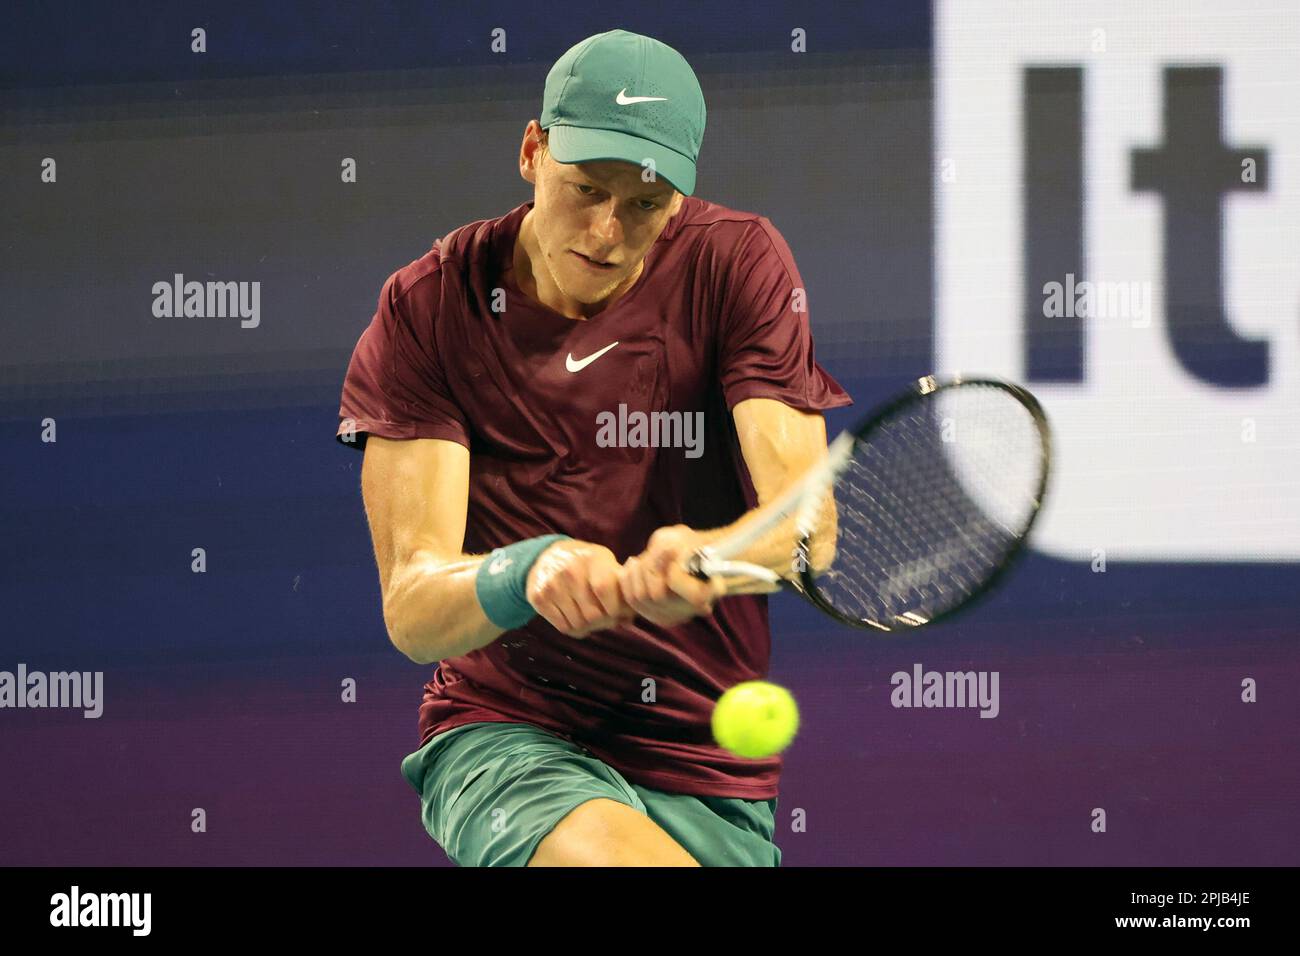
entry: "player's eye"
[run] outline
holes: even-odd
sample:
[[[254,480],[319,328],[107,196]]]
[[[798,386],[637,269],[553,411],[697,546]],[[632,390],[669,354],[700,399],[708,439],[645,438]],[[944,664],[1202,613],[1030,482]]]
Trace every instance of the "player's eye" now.
[[[583,195],[592,195],[595,191],[594,187],[584,184],[574,184],[576,189]]]
[[[659,208],[659,204],[649,200],[639,200],[641,211],[650,212]]]

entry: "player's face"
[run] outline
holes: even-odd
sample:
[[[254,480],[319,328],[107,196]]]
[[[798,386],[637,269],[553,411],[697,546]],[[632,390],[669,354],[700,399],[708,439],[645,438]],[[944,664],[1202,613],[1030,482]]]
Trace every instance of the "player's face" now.
[[[561,164],[547,154],[537,174],[534,208],[535,234],[551,278],[562,293],[577,302],[596,305],[636,278],[646,254],[680,206],[681,197],[666,180],[643,182],[641,166],[618,161],[600,161],[577,164]]]

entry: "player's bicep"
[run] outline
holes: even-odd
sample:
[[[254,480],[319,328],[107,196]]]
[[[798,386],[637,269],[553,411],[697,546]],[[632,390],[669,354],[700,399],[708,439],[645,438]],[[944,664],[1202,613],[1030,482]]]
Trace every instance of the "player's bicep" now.
[[[362,472],[362,491],[384,595],[389,593],[394,573],[416,559],[452,559],[461,554],[465,533],[469,480],[469,449],[457,442],[439,439],[388,440],[372,435],[366,442]]]
[[[788,487],[824,455],[827,446],[825,422],[821,412],[800,410],[773,399],[753,398],[736,403],[732,413],[742,453],[760,504],[770,501]]]

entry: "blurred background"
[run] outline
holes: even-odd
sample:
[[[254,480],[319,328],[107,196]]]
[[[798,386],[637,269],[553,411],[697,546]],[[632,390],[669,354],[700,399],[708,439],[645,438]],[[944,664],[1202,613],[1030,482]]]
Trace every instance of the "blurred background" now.
[[[776,837],[787,865],[1243,865],[1300,863],[1300,570],[1300,113],[1300,6],[1254,3],[776,3],[431,4],[175,3],[13,5],[0,32],[0,449],[0,670],[104,671],[104,711],[0,710],[0,865],[446,865],[397,763],[417,745],[416,712],[429,672],[389,647],[359,488],[361,456],[334,443],[342,374],[386,277],[460,224],[500,216],[532,196],[516,171],[519,144],[553,60],[581,38],[616,27],[649,34],[679,49],[698,74],[709,106],[697,196],[769,217],[790,244],[807,287],[818,358],[857,402],[828,417],[832,432],[913,378],[937,369],[1015,377],[1041,396],[1057,428],[1059,465],[1038,542],[1003,589],[965,617],[898,640],[839,630],[792,598],[773,598],[773,680],[791,688],[802,706],[803,729],[785,759]],[[892,708],[890,675],[919,663],[927,670],[998,670],[1001,714]],[[186,280],[260,282],[260,320],[154,317],[153,283]],[[206,810],[207,833],[190,832],[193,808]],[[1092,832],[1094,807],[1106,810],[1106,833]],[[206,572],[192,572],[193,548],[206,550]],[[356,703],[341,702],[344,680],[356,680]]]

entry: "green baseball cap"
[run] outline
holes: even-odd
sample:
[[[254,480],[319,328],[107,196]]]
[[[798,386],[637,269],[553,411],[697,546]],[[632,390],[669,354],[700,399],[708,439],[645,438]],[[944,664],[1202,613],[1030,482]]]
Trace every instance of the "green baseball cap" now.
[[[694,71],[680,53],[658,40],[619,29],[591,36],[567,50],[553,66],[546,79],[540,126],[548,132],[549,151],[557,161],[567,164],[598,160],[620,160],[647,167],[652,161],[655,174],[668,180],[681,194],[693,195],[696,181],[696,165],[706,123],[704,96]]]

